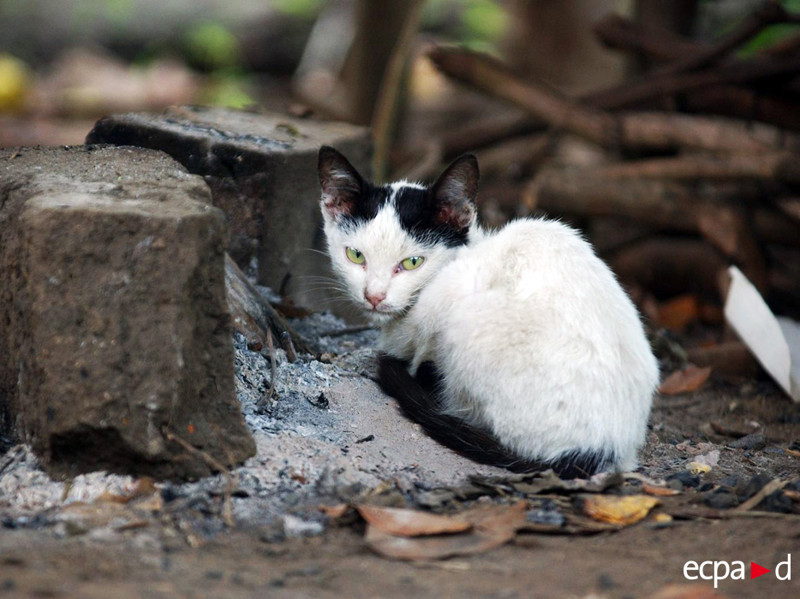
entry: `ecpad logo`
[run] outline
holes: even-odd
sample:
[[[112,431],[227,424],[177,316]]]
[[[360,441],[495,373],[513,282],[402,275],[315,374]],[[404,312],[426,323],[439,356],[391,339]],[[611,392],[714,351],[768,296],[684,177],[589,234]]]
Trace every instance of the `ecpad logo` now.
[[[746,576],[746,567],[744,562],[740,561],[729,562],[725,561],[708,561],[698,562],[690,560],[684,564],[683,573],[686,580],[695,580],[699,578],[705,580],[712,580],[714,588],[718,587],[719,581],[727,579],[736,580],[744,580]],[[774,573],[777,580],[782,581],[791,581],[791,554],[787,554],[786,560],[780,562],[775,566]],[[750,579],[757,578],[772,571],[754,562],[750,561]]]

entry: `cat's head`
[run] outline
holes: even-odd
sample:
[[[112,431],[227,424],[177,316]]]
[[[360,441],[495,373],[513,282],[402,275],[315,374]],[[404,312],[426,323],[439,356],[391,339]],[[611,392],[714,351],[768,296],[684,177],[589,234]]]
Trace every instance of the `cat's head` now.
[[[372,185],[361,176],[342,154],[330,147],[322,147],[319,153],[319,174],[322,191],[321,203],[329,254],[334,268],[344,282],[351,298],[375,320],[382,323],[405,312],[414,301],[417,294],[438,270],[450,260],[456,248],[467,243],[470,230],[476,219],[475,201],[479,177],[477,160],[471,154],[458,158],[443,172],[434,184],[428,187],[404,181],[381,186]]]

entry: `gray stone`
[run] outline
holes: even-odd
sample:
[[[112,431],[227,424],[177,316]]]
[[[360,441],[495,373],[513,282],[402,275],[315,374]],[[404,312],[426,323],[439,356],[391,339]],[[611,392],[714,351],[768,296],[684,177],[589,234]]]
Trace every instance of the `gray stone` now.
[[[207,185],[162,153],[137,148],[81,147],[0,151],[0,343],[0,404],[5,414],[5,427],[33,446],[52,475],[70,475],[100,468],[170,478],[198,477],[209,472],[208,460],[227,465],[253,455],[255,448],[234,395],[233,356],[224,284],[225,217],[211,205]],[[206,454],[192,450],[169,436],[179,437]]]
[[[318,150],[322,144],[332,145],[344,153],[363,174],[368,175],[371,143],[368,129],[343,123],[299,119],[277,114],[260,114],[217,108],[179,107],[158,115],[143,113],[123,114],[100,119],[87,138],[87,142],[137,146],[163,150],[180,162],[191,172],[204,176],[212,191],[214,204],[224,210],[229,220],[231,233],[227,250],[241,267],[247,266],[252,256],[258,257],[258,282],[284,293],[302,305],[317,308],[328,307],[329,291],[321,288],[319,276],[328,276],[327,259],[314,251],[323,249],[316,163]]]

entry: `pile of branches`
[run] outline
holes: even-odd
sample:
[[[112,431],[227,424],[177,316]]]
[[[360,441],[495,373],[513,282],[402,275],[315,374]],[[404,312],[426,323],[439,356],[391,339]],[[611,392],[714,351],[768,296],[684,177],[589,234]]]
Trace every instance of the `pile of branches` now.
[[[729,264],[736,264],[765,296],[776,295],[797,301],[800,283],[793,274],[800,249],[800,34],[747,58],[736,57],[735,51],[769,25],[780,23],[800,23],[800,16],[787,13],[777,2],[768,2],[717,43],[707,44],[662,31],[649,31],[619,16],[608,16],[596,25],[595,34],[606,45],[631,54],[644,55],[653,66],[648,73],[616,87],[577,98],[566,98],[543,84],[519,78],[495,59],[461,49],[435,47],[428,55],[440,71],[455,81],[521,108],[528,115],[489,129],[462,130],[439,143],[438,157],[446,159],[451,152],[497,144],[515,138],[514,152],[534,161],[546,154],[554,139],[569,133],[604,149],[605,159],[600,165],[553,167],[540,159],[523,193],[524,213],[543,210],[551,214],[579,217],[611,217],[632,222],[646,232],[616,251],[611,262],[624,279],[626,274],[662,298],[697,291],[697,286],[721,299],[726,295],[728,280],[724,274]]]

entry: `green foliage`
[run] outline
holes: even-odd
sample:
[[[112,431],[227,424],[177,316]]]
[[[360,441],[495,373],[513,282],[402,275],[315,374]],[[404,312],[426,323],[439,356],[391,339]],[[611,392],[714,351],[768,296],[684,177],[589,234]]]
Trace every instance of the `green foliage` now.
[[[746,44],[742,48],[738,54],[744,57],[753,55],[783,40],[796,35],[800,32],[800,25],[782,24],[767,27],[763,30]]]
[[[256,105],[256,101],[249,95],[247,88],[249,83],[248,78],[236,69],[216,71],[210,78],[208,85],[203,89],[201,103],[231,108],[246,108]]]
[[[218,23],[207,21],[203,21],[190,28],[185,35],[185,45],[187,54],[192,61],[208,69],[216,69],[235,66],[239,64],[240,58],[240,48],[238,40],[228,29]]]
[[[292,16],[309,19],[316,17],[319,13],[322,6],[322,0],[273,0],[272,4],[278,11]]]
[[[502,37],[508,27],[509,18],[504,8],[490,0],[469,0],[464,8],[462,15],[462,25],[464,34],[467,40],[489,42],[494,41]]]

